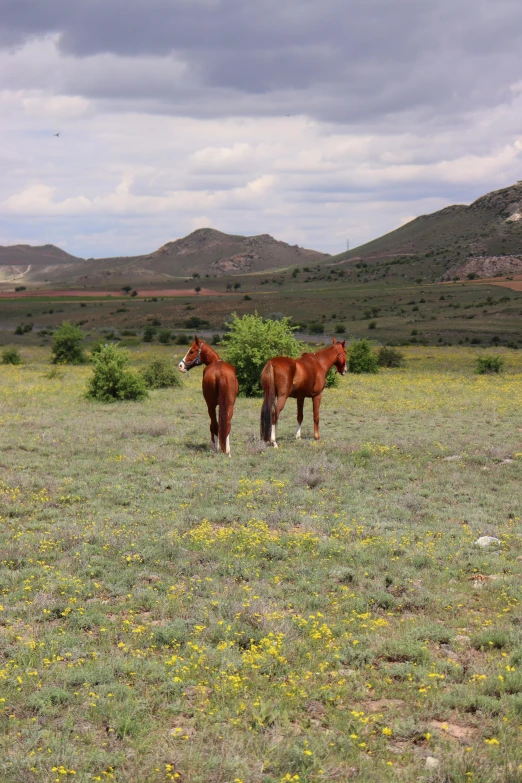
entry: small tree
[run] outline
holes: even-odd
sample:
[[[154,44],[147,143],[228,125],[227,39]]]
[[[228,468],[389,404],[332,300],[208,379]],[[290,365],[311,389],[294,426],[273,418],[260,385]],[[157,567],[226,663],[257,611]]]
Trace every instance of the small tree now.
[[[94,372],[89,381],[86,397],[95,400],[103,402],[111,402],[125,400],[141,400],[148,396],[144,378],[134,370],[128,368],[129,360],[129,352],[113,344],[106,344],[93,356]]]
[[[350,349],[348,361],[348,371],[356,374],[365,373],[378,373],[378,359],[369,341],[365,339],[353,341]]]
[[[122,289],[127,295],[132,289],[132,287],[128,285],[122,287]]]
[[[499,373],[503,370],[504,362],[503,358],[500,356],[485,355],[477,357],[476,362],[476,374],[492,374]]]
[[[82,344],[84,335],[81,329],[66,321],[59,328],[53,335],[51,360],[53,364],[82,364],[86,361]]]
[[[18,349],[14,348],[5,348],[2,353],[2,364],[7,365],[18,365],[22,364],[22,360],[20,355]]]
[[[158,341],[162,344],[166,345],[170,342],[172,334],[172,331],[168,329],[164,329],[159,332],[158,337]]]
[[[241,283],[237,282],[235,282],[233,288],[234,286],[234,290],[236,290],[240,288],[241,287]]]
[[[145,382],[146,386],[150,389],[154,389],[172,387],[181,387],[182,383],[181,374],[177,368],[167,359],[162,356],[151,361],[145,368],[141,370],[141,374]]]
[[[299,356],[303,348],[293,335],[293,329],[288,318],[284,318],[280,321],[270,320],[265,320],[257,314],[248,314],[239,319],[234,312],[229,332],[222,338],[226,346],[226,360],[235,366],[238,379],[240,394],[246,396],[256,396],[261,393],[260,380],[261,371],[268,360],[279,355],[294,357]]]

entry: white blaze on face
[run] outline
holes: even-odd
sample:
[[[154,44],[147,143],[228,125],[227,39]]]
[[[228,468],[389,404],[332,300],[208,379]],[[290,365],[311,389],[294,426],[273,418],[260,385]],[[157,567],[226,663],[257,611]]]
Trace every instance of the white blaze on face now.
[[[186,359],[188,354],[188,350],[187,352],[183,358],[178,365],[178,369],[182,372],[186,372]]]

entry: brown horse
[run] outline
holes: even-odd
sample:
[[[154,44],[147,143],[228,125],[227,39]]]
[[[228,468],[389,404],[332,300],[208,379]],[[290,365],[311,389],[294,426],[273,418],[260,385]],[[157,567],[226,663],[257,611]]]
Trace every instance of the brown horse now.
[[[202,384],[203,395],[207,405],[210,418],[210,427],[212,446],[217,452],[221,451],[230,457],[230,447],[229,438],[234,405],[238,394],[238,384],[235,368],[231,365],[221,360],[218,354],[208,345],[196,335],[193,343],[178,366],[179,370],[184,373],[197,366],[202,364],[206,365],[203,375]],[[219,418],[216,418],[216,409],[219,405]]]
[[[301,425],[303,420],[304,398],[311,397],[313,402],[314,438],[319,440],[319,410],[328,370],[335,365],[338,372],[343,376],[346,372],[346,363],[345,340],[339,342],[333,337],[333,344],[315,353],[305,353],[297,360],[287,357],[276,357],[268,361],[261,374],[261,381],[264,393],[264,400],[261,413],[261,439],[277,448],[276,437],[276,424],[288,397],[297,398],[297,418],[298,426],[296,434],[298,440],[301,436]]]

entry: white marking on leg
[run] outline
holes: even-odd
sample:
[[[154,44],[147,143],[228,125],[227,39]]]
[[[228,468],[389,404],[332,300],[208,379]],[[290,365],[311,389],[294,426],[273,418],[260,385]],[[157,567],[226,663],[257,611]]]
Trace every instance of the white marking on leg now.
[[[226,441],[226,452],[225,452],[230,458],[230,447],[229,436],[227,436]]]
[[[271,430],[271,439],[270,441],[275,448],[279,448],[276,442],[276,426],[277,425],[273,424]]]
[[[298,424],[297,430],[296,433],[296,439],[301,439],[301,424]]]

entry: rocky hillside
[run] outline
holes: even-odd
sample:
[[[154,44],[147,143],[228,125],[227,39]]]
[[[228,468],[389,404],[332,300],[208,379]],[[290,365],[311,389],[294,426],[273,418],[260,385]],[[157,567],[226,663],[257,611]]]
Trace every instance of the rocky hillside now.
[[[249,237],[230,235],[209,228],[197,230],[185,237],[165,244],[150,254],[138,256],[83,260],[74,258],[56,248],[57,254],[50,256],[47,266],[43,261],[37,266],[29,263],[17,267],[16,278],[17,282],[49,282],[55,286],[59,284],[87,286],[126,283],[140,285],[148,282],[158,284],[196,275],[211,277],[269,271],[281,268],[320,263],[329,258],[328,254],[306,249],[279,241],[267,234]],[[55,260],[59,252],[65,257],[59,265]],[[0,257],[0,271],[2,262]]]
[[[514,185],[482,196],[470,205],[454,205],[428,215],[422,215],[403,226],[381,237],[331,259],[329,263],[342,265],[346,268],[359,266],[367,270],[366,275],[383,277],[397,275],[415,278],[436,279],[457,274],[470,259],[484,258],[495,259],[504,256],[515,257],[522,254],[522,180]],[[503,265],[491,262],[483,264],[482,275],[489,275],[491,270],[499,270]],[[505,274],[498,271],[492,274]]]
[[[32,246],[24,244],[7,246],[0,246],[0,282],[6,282],[11,281],[15,282],[41,277],[45,269],[64,269],[69,265],[73,265],[84,260],[73,256],[51,244],[40,246]]]

